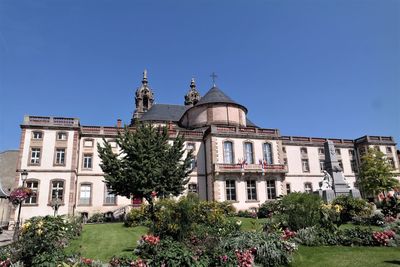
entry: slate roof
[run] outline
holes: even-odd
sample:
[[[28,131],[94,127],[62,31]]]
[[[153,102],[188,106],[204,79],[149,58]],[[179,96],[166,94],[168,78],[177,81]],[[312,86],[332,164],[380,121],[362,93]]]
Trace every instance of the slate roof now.
[[[178,122],[188,107],[180,105],[160,104],[155,104],[151,107],[152,108],[145,113],[144,113],[140,119],[142,121],[167,121]]]
[[[228,96],[219,89],[218,87],[214,86],[204,95],[196,105],[211,103],[229,103],[239,105],[239,104],[234,101]]]

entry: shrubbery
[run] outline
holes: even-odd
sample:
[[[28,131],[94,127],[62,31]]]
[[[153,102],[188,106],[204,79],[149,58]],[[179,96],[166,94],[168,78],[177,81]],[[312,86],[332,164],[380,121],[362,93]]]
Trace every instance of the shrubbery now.
[[[353,217],[368,217],[372,215],[372,207],[365,201],[366,200],[353,198],[352,196],[339,196],[333,200],[332,205],[340,205],[342,208],[340,213],[340,217],[341,223],[346,223],[351,221]]]
[[[321,205],[322,199],[317,195],[310,194],[304,193],[292,193],[283,197],[280,201],[280,212],[279,217],[281,218],[281,222],[292,230],[297,230],[308,227],[311,227],[319,224],[321,219]]]
[[[64,249],[70,240],[80,234],[82,228],[78,219],[74,218],[68,218],[60,216],[55,217],[49,216],[44,217],[34,217],[26,221],[21,227],[19,235],[19,240],[11,245],[2,252],[9,253],[9,255],[1,255],[1,257],[9,257],[12,262],[22,261],[27,266],[35,266],[56,265],[57,262],[62,261],[65,256]]]

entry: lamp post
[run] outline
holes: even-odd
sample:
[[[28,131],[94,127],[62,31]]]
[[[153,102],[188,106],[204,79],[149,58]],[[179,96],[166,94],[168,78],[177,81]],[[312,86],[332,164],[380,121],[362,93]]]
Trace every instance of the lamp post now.
[[[20,225],[20,217],[22,205],[23,200],[22,199],[19,203],[18,213],[16,225],[14,233],[14,240],[17,240],[19,235],[18,236]],[[24,184],[28,176],[28,174],[27,170],[23,170],[20,175],[22,182],[22,187],[24,187]]]

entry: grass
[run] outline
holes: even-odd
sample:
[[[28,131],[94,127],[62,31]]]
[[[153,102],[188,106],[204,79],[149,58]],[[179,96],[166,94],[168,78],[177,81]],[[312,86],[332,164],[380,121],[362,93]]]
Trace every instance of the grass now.
[[[132,228],[124,227],[122,223],[109,223],[105,224],[88,224],[84,226],[81,236],[77,239],[72,241],[67,250],[68,253],[78,253],[84,257],[101,260],[107,263],[114,255],[123,257],[124,256],[132,256],[134,248],[136,247],[136,243],[142,235],[147,233],[148,228],[141,226]]]
[[[247,231],[258,230],[263,228],[263,225],[266,220],[265,218],[256,219],[254,218],[236,217],[233,217],[237,220],[242,222],[241,224],[241,228],[239,228],[243,231]]]
[[[294,267],[316,267],[320,266],[329,267],[390,267],[400,266],[400,248],[380,247],[339,247],[334,246],[330,247],[309,247],[301,246],[291,266]]]

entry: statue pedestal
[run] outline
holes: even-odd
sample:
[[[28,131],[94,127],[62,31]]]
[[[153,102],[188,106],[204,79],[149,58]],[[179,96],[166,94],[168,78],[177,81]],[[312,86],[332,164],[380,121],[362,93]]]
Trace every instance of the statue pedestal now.
[[[336,197],[335,192],[331,189],[326,189],[328,190],[323,190],[322,193],[322,199],[327,203],[332,202],[335,198]]]
[[[361,195],[359,190],[355,188],[351,189],[350,190],[350,195],[354,198],[356,198],[361,199]]]

